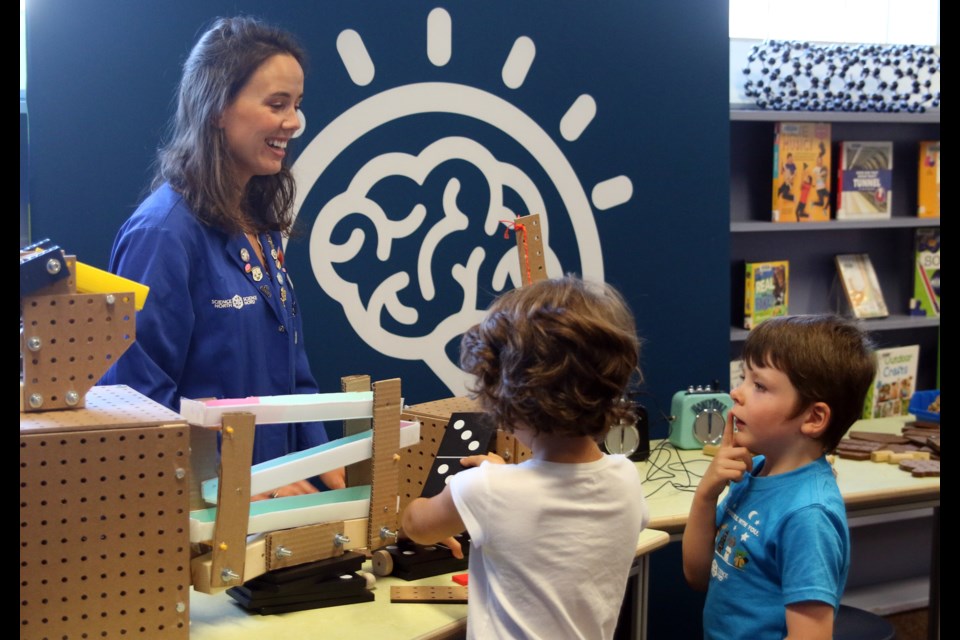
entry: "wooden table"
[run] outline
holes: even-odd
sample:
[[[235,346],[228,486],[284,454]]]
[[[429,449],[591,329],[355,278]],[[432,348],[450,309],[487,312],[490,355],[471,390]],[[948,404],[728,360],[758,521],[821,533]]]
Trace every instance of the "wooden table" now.
[[[321,637],[325,640],[355,640],[359,638],[420,639],[443,640],[463,637],[466,629],[467,604],[394,604],[390,602],[390,585],[452,585],[451,573],[413,581],[406,581],[392,577],[378,578],[373,602],[309,610],[284,614],[263,616],[249,613],[224,592],[212,595],[190,592],[190,640],[261,640],[265,638],[293,638]],[[637,558],[631,573],[632,598],[629,605],[636,614],[631,621],[631,637],[645,638],[645,615],[648,574],[647,554],[669,543],[669,534],[648,528],[639,537],[636,550]],[[369,561],[364,568],[369,570]]]

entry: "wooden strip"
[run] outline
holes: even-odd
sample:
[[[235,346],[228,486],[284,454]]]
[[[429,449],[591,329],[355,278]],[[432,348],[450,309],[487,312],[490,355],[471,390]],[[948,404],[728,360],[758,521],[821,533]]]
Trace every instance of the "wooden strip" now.
[[[265,536],[266,564],[267,571],[344,555],[344,545],[336,543],[336,535],[344,536],[344,523],[341,521],[272,532]]]
[[[261,536],[247,543],[243,581],[246,582],[262,575],[267,572],[266,558],[266,544],[265,537]],[[212,553],[207,553],[192,559],[191,564],[191,581],[195,591],[209,594],[222,591],[224,587],[215,587],[209,583],[212,570]],[[367,518],[343,521],[345,535],[352,540],[344,546],[346,552],[365,547],[367,526],[368,522]]]
[[[366,485],[372,484],[371,477],[371,461],[367,459],[346,466],[347,486]],[[341,377],[341,391],[346,392],[371,392],[371,379],[369,375],[354,375]],[[343,421],[343,435],[347,436],[371,429],[371,419],[363,418],[349,419]]]
[[[452,585],[450,586],[391,586],[391,603],[421,603],[444,604],[468,604],[468,586]]]
[[[399,378],[375,382],[373,388],[373,446],[369,527],[368,534],[368,549],[375,549],[390,540],[382,537],[381,530],[396,532],[399,524],[398,505],[399,483],[399,452],[400,444],[399,431],[401,404],[401,386]]]
[[[255,417],[249,413],[230,413],[223,416],[218,504],[213,542],[213,560],[210,581],[214,587],[239,585],[243,576],[250,503],[250,474],[255,428]],[[229,572],[238,577],[229,579]]]
[[[523,225],[524,231],[515,230],[515,235],[522,279],[524,285],[548,279],[545,262],[543,235],[539,214],[531,214],[517,218],[513,221],[514,225]]]

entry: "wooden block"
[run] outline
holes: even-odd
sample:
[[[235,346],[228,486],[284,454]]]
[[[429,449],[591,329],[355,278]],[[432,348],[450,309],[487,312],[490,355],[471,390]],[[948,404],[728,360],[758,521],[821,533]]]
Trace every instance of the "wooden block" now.
[[[909,471],[914,477],[940,477],[940,460],[904,460],[899,463],[899,468],[905,471]]]
[[[422,603],[445,604],[466,604],[468,596],[468,586],[391,586],[391,603]]]
[[[877,451],[870,452],[870,461],[877,463],[887,463],[892,461],[890,459],[894,452],[886,449],[876,450]]]
[[[838,449],[836,453],[841,459],[860,460],[870,460],[871,451],[845,450]]]
[[[887,462],[891,464],[898,464],[905,460],[929,460],[930,456],[929,452],[911,451],[899,453],[891,452]]]
[[[848,434],[851,439],[878,442],[884,444],[905,444],[909,442],[905,437],[893,434],[879,432],[859,431],[852,431]]]
[[[703,454],[707,456],[715,456],[720,449],[720,445],[716,444],[706,444],[703,448]]]
[[[856,440],[845,438],[837,445],[837,452],[844,450],[849,451],[862,451],[871,452],[883,448],[884,444],[879,442],[863,440]]]

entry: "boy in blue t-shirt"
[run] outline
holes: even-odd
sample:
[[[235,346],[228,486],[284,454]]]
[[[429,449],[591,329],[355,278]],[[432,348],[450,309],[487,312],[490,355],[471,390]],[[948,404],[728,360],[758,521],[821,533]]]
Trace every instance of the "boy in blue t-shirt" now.
[[[730,393],[735,405],[729,410],[721,446],[697,487],[683,539],[683,562],[686,579],[693,588],[708,590],[703,617],[705,638],[832,638],[834,617],[845,585],[849,564],[849,537],[844,504],[825,454],[833,449],[859,416],[876,367],[870,341],[853,321],[830,315],[776,317],[764,322],[750,332],[743,348],[744,381]],[[729,483],[731,488],[718,507],[718,500]]]

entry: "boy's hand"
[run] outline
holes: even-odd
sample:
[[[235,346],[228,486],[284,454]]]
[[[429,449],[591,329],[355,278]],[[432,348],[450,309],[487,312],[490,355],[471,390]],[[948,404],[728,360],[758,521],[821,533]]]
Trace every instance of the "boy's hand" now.
[[[488,453],[486,454],[469,456],[460,459],[460,463],[465,467],[475,467],[486,461],[496,464],[505,464],[505,460],[499,455],[495,453]]]
[[[706,498],[715,501],[731,481],[740,481],[745,474],[752,470],[752,455],[747,448],[735,446],[733,428],[734,418],[732,412],[728,412],[723,434],[719,448],[698,486],[697,492]]]

